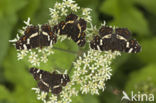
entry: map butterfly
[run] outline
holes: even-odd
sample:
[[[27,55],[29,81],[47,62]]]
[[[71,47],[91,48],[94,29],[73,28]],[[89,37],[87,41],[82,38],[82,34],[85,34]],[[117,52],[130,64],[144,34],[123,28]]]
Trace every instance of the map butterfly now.
[[[85,45],[86,41],[85,37],[86,35],[84,31],[86,30],[86,28],[87,22],[83,19],[80,18],[78,21],[78,16],[72,13],[67,16],[65,21],[61,21],[58,25],[54,26],[53,31],[61,35],[68,35],[66,36],[71,37],[71,39],[75,42],[81,47]]]
[[[69,76],[66,74],[57,74],[57,72],[55,71],[52,73],[42,70],[36,68],[32,68],[31,67],[30,72],[33,76],[36,81],[37,81],[38,87],[39,87],[41,91],[49,92],[53,92],[51,93],[58,95],[62,90],[62,86],[66,86],[67,84],[70,80]]]
[[[31,49],[39,47],[41,48],[45,46],[49,46],[55,43],[56,43],[57,39],[57,37],[53,32],[51,28],[48,24],[45,24],[40,27],[38,26],[28,26],[24,32],[24,35],[21,37],[20,38],[16,43],[16,49],[21,49],[19,50],[27,49]]]
[[[93,40],[90,43],[90,47],[93,49],[97,50],[106,51],[110,50],[113,51],[117,51],[131,53],[136,53],[141,51],[141,47],[138,42],[134,39],[131,39],[131,32],[126,28],[117,28],[116,27],[115,32],[112,27],[102,26],[99,31],[99,35],[94,36]]]

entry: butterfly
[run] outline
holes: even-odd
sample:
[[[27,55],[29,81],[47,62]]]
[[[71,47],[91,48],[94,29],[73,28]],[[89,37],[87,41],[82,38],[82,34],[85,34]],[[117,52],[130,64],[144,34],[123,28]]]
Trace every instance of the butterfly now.
[[[66,74],[57,74],[57,72],[55,71],[52,73],[51,73],[47,71],[42,70],[35,68],[30,68],[30,72],[33,76],[34,78],[37,82],[38,86],[41,91],[49,92],[53,92],[51,93],[58,95],[62,90],[62,86],[66,86],[69,81],[70,83],[70,79],[68,75]]]
[[[56,43],[57,39],[57,37],[53,32],[51,28],[48,24],[43,24],[45,25],[37,26],[28,26],[24,32],[24,35],[21,37],[20,38],[16,43],[16,49],[21,49],[19,50],[27,49],[31,49],[39,47],[41,48],[45,46],[49,46],[55,43]]]
[[[79,18],[81,19],[78,19],[78,16],[72,13],[67,16],[65,21],[61,21],[58,25],[54,26],[53,31],[61,35],[68,35],[66,36],[71,37],[71,39],[75,42],[81,47],[85,45],[86,41],[85,36],[86,38],[86,35],[84,31],[86,30],[86,28],[87,22],[83,19]]]
[[[112,27],[104,26],[102,26],[99,31],[99,35],[94,36],[92,41],[90,43],[90,47],[93,49],[97,50],[106,51],[110,50],[113,51],[117,51],[131,53],[136,53],[141,51],[141,47],[139,43],[134,39],[131,39],[131,32],[126,28],[116,28],[114,31]]]

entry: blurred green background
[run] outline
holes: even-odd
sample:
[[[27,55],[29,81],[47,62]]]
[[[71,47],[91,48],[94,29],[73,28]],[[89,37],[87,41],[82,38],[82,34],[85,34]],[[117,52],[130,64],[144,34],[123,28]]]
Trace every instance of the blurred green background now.
[[[108,81],[106,85],[106,89],[103,93],[102,91],[99,96],[95,96],[87,95],[80,96],[73,100],[73,103],[84,103],[88,102],[93,103],[119,103],[121,99],[122,95],[122,89],[128,93],[131,91],[140,91],[144,93],[154,93],[156,97],[156,0],[76,0],[80,7],[89,7],[93,9],[92,14],[93,18],[93,24],[98,25],[105,20],[108,25],[114,25],[120,27],[126,27],[133,32],[133,37],[137,39],[140,43],[142,47],[142,52],[137,54],[127,54],[123,53],[121,57],[116,58],[113,62],[112,69],[113,69],[112,74],[113,73],[111,80]],[[53,6],[56,0],[0,0],[0,103],[40,103],[40,101],[37,101],[35,93],[30,89],[36,86],[36,83],[28,72],[29,66],[26,62],[22,61],[17,61],[17,57],[16,50],[8,41],[16,36],[17,32],[23,25],[23,21],[30,17],[32,24],[40,24],[47,23],[47,21],[50,17],[48,8]],[[69,69],[73,60],[76,58],[76,54],[59,50],[55,50],[56,54],[50,57],[48,63],[44,65],[41,65],[40,69],[51,70],[54,68]],[[62,48],[71,51],[78,51],[78,47],[71,41],[65,41],[62,43],[57,43],[56,47]]]

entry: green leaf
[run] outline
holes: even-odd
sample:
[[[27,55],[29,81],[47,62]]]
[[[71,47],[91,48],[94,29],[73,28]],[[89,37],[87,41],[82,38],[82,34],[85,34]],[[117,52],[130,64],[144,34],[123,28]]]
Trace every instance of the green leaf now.
[[[0,103],[15,103],[14,99],[12,98],[11,93],[12,92],[8,91],[6,87],[2,85],[0,85]]]
[[[155,63],[156,62],[155,58],[156,58],[155,52],[156,54],[156,45],[155,47],[156,42],[156,38],[153,38],[149,40],[145,40],[141,43],[142,47],[142,52],[138,54],[138,55],[143,62],[148,63],[153,63],[151,62]]]
[[[84,95],[79,95],[75,97],[72,98],[72,103],[99,103],[99,101],[97,97],[97,96],[86,94]]]
[[[41,0],[39,3],[39,7],[40,7],[42,8],[38,8],[38,9],[34,16],[35,19],[33,19],[34,22],[39,24],[43,24],[48,23],[48,20],[50,17],[49,13],[50,15],[49,8],[53,8],[53,6],[57,0],[43,0],[45,1]]]
[[[25,85],[16,85],[16,90],[12,95],[13,98],[15,99],[16,103],[39,103],[41,102],[37,100],[37,97],[34,90],[33,92],[31,89],[32,87],[27,88],[29,87],[25,88],[27,87],[22,87]],[[33,83],[31,81],[27,82],[29,81],[24,81],[28,83],[26,84],[30,83],[29,84]]]
[[[8,46],[9,42],[9,38],[11,33],[11,30],[16,20],[16,17],[11,15],[5,18],[1,19],[0,20],[1,24],[0,25],[1,36],[0,34],[1,38],[0,39],[0,46],[1,50],[0,55],[0,66],[2,62],[2,61],[5,56],[7,52],[8,47],[9,45]],[[11,16],[13,17],[10,17]]]
[[[99,101],[97,97],[98,96],[89,95],[85,95],[84,97],[83,95],[83,100],[84,102],[82,103],[99,103]]]
[[[108,84],[107,85],[107,86],[105,90],[100,96],[101,103],[120,103],[120,99],[121,99],[119,95],[115,95],[113,92],[114,90],[114,86],[112,86]]]
[[[4,61],[3,65],[4,71],[5,69],[4,73],[6,80],[12,83],[13,83],[14,86],[11,96],[12,97],[15,99],[13,100],[17,102],[15,103],[34,103],[34,101],[37,101],[36,98],[34,91],[33,91],[30,89],[37,86],[36,82],[33,78],[33,76],[29,73],[28,69],[25,65],[24,62],[18,61],[16,55],[17,57],[16,50],[14,48],[10,48],[12,49],[9,49],[9,52],[7,56]]]
[[[156,15],[156,8],[155,3],[156,5],[156,0],[134,0],[136,3],[141,4],[145,9],[146,7],[146,11],[147,10],[151,13]]]
[[[19,0],[21,1],[17,0],[12,1],[14,0],[1,0],[0,3],[0,19],[3,15],[4,18],[4,16],[8,16],[10,14],[15,15],[16,12],[20,9],[26,4],[26,0]]]
[[[145,36],[149,35],[149,30],[147,22],[143,15],[139,10],[134,7],[134,2],[131,0],[107,0],[103,2],[100,8],[101,12],[111,15],[114,17],[113,22],[112,20],[111,25],[115,25],[121,27],[128,27],[128,28],[136,33],[140,33],[138,34],[141,35]]]
[[[24,0],[13,0],[15,1],[9,0],[1,0],[0,3],[0,30],[1,32],[0,37],[1,35],[0,42],[0,46],[1,50],[0,55],[0,63],[2,63],[3,58],[4,58],[7,52],[9,41],[9,40],[11,33],[12,29],[14,26],[17,20],[16,12],[25,4]]]
[[[76,1],[79,5],[81,8],[91,8],[92,9],[91,13],[92,21],[93,24],[98,24],[99,22],[97,9],[96,11],[97,6],[98,8],[99,0],[79,0],[77,1]]]
[[[0,85],[0,100],[7,99],[8,98],[9,99],[10,98],[10,94],[8,90],[2,85]]]
[[[46,70],[50,70],[50,71],[54,69],[62,70],[66,70],[70,69],[71,66],[73,61],[74,61],[77,55],[78,47],[75,42],[74,42],[71,40],[66,40],[62,42],[57,42],[54,46],[54,47],[59,48],[66,50],[66,51],[61,50],[57,49],[54,49],[54,54],[49,57],[48,63],[41,65],[41,68],[46,68]],[[72,53],[69,51],[72,51],[76,53]]]
[[[25,18],[31,17],[32,21],[34,21],[32,20],[36,18],[32,18],[37,10],[38,10],[39,6],[39,4],[41,0],[27,0],[27,4],[19,11],[19,16],[23,19],[27,19]]]
[[[72,99],[72,103],[83,103],[83,97],[80,95],[76,96],[73,96]]]
[[[151,90],[156,89],[155,86],[156,88],[156,78],[155,80],[156,76],[155,74],[156,72],[156,66],[155,64],[151,64],[149,65],[148,65],[140,70],[133,72],[130,76],[130,78],[126,85],[126,92],[134,91],[137,92],[141,89],[145,89],[142,87],[146,86],[144,87],[150,87],[149,90],[143,92],[148,92],[150,91],[151,93]],[[154,93],[156,94],[156,90]],[[139,88],[136,88],[137,87]]]
[[[128,54],[126,54],[122,53],[122,55],[117,57],[115,57],[117,58],[112,61],[112,66],[111,64],[112,70],[113,68],[112,74],[117,73],[115,72],[119,70],[117,69],[121,69],[119,67],[122,65],[129,59],[130,55]]]

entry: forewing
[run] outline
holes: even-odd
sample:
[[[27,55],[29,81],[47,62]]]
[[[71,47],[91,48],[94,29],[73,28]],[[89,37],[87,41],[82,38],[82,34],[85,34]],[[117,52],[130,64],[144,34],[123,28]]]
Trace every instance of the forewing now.
[[[70,21],[74,21],[77,20],[78,16],[72,13],[70,14],[66,17],[66,22]]]
[[[116,28],[115,30],[115,34],[119,35],[119,39],[125,39],[123,40],[127,41],[131,39],[131,32],[126,28]]]
[[[37,26],[28,26],[24,32],[24,35],[21,37],[20,38],[16,43],[16,49],[22,49],[20,50],[26,49],[30,49],[36,46],[38,44],[34,44],[34,40],[31,38],[33,38],[39,35],[39,27]],[[30,41],[32,41],[33,44],[32,45]],[[39,38],[38,37],[36,38],[35,39],[35,40]]]
[[[102,37],[106,36],[113,33],[113,28],[111,27],[106,26],[102,26],[99,31],[99,35]]]
[[[49,72],[35,68],[32,68],[31,67],[30,72],[33,76],[35,80],[45,80],[51,78],[51,75],[53,75]]]

